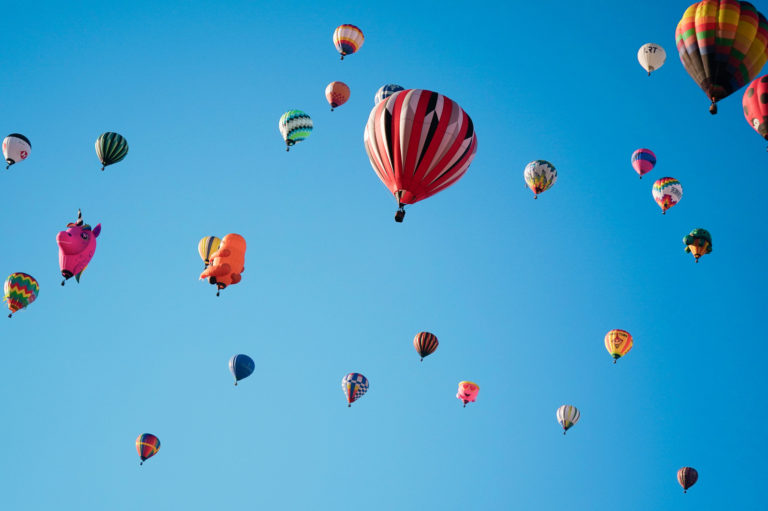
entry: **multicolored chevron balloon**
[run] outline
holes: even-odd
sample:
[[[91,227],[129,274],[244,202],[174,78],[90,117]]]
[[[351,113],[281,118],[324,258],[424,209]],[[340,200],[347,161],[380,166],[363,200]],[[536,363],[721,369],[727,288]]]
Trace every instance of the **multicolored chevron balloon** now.
[[[17,272],[19,273],[12,273],[6,280],[4,284],[4,299],[11,313],[8,317],[10,318],[16,312],[21,309],[25,308],[36,299],[39,292],[39,285],[35,278],[25,273]]]

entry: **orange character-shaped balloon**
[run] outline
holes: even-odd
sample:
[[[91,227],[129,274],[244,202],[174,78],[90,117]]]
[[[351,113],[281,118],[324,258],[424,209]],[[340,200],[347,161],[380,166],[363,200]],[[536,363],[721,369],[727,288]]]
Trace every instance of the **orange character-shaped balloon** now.
[[[244,270],[244,256],[246,249],[246,242],[244,238],[238,234],[227,234],[222,240],[219,249],[210,256],[210,264],[200,276],[200,279],[208,279],[209,283],[217,286],[217,297],[220,291],[229,285],[236,284],[242,279],[241,274]]]

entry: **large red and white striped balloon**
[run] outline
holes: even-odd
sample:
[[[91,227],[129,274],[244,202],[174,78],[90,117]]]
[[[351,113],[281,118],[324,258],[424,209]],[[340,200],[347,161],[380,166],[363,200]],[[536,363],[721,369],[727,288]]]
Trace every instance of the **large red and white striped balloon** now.
[[[477,151],[477,139],[471,119],[457,103],[439,93],[417,89],[408,89],[396,93],[377,104],[371,112],[364,133],[365,148],[375,172],[396,198],[399,208],[394,220],[401,222],[405,213],[403,206],[423,200],[451,186],[465,174]]]

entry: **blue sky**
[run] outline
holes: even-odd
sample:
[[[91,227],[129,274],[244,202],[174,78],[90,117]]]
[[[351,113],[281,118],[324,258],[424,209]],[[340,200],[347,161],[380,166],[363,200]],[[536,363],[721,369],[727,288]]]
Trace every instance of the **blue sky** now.
[[[1,131],[24,133],[32,142],[31,157],[3,174],[1,274],[22,271],[35,275],[42,287],[37,302],[2,324],[0,400],[3,404],[4,460],[0,467],[3,509],[334,509],[351,506],[378,509],[662,510],[762,508],[765,477],[764,332],[766,274],[761,255],[766,240],[765,144],[743,119],[738,91],[711,117],[706,97],[684,71],[674,47],[674,29],[688,3],[558,2],[484,6],[459,3],[166,2],[9,4],[4,10]],[[443,193],[410,207],[403,225],[392,222],[396,204],[371,168],[363,146],[363,129],[377,89],[387,83],[436,90],[457,101],[474,120],[479,152],[464,179]],[[216,298],[214,287],[200,281],[199,238],[241,233],[248,243],[243,281]],[[87,223],[103,223],[96,254],[80,282],[60,287],[55,234],[75,218],[79,207]],[[316,123],[312,135],[287,154],[277,129],[279,115],[292,107],[307,111]],[[534,201],[521,176],[526,162],[546,158],[560,171],[556,186]],[[105,130],[125,135],[131,150],[125,160],[102,173],[92,143]],[[330,35],[341,22],[359,25],[367,37],[361,50],[340,63]],[[651,197],[652,182],[666,175],[681,180],[685,196],[664,217]],[[602,339],[611,328],[628,329],[636,340],[632,352],[613,366]],[[695,226],[711,231],[715,250],[696,265],[680,241]],[[368,394],[348,409],[339,382],[347,372],[363,372],[372,383]],[[666,47],[667,64],[648,79],[635,54],[646,41]],[[234,353],[248,353],[256,362],[255,373],[235,389],[226,363]],[[656,168],[640,182],[629,164],[632,151],[649,146],[659,158]],[[159,454],[140,467],[133,441],[143,432],[155,433],[163,443]],[[435,332],[441,342],[438,351],[420,364],[411,339],[420,330]],[[349,102],[330,113],[323,89],[333,79],[347,82],[352,92]],[[566,402],[581,409],[582,420],[563,438],[554,411]],[[481,389],[477,402],[464,409],[454,395],[459,380],[476,381]],[[700,481],[684,496],[674,475],[684,464],[698,468]]]

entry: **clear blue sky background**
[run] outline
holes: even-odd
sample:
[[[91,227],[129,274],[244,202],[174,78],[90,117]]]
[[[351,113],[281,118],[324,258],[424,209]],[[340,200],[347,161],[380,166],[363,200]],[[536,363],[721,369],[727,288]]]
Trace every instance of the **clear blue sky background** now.
[[[3,455],[0,464],[0,507],[7,509],[209,510],[213,509],[524,510],[763,510],[766,470],[765,343],[766,145],[743,119],[740,90],[710,116],[706,97],[684,71],[674,46],[674,28],[689,2],[512,2],[508,5],[458,2],[190,2],[13,2],[3,7],[0,131],[25,133],[33,144],[30,159],[0,174],[3,243],[0,273],[29,272],[42,285],[37,303],[0,324]],[[396,204],[370,167],[361,139],[374,94],[386,82],[439,91],[457,101],[474,120],[480,148],[466,176],[451,189],[409,208],[403,225],[392,220]],[[195,248],[201,236],[240,233],[249,241],[243,281],[215,297],[215,288],[196,279],[203,267]],[[55,236],[80,209],[89,224],[103,223],[97,251],[80,284],[60,285]],[[316,127],[309,139],[287,154],[277,128],[278,116],[292,107],[310,112]],[[557,166],[560,180],[536,202],[523,184],[523,167],[533,159],[547,159]],[[126,160],[100,173],[93,142],[103,131],[118,131],[130,142]],[[356,23],[367,36],[360,52],[340,62],[330,37],[340,23]],[[666,175],[681,180],[685,197],[664,216],[651,197],[652,182]],[[715,250],[695,265],[680,239],[696,226],[711,230]],[[635,349],[613,366],[602,339],[611,328],[628,329],[635,337]],[[355,370],[369,377],[371,390],[349,410],[339,385],[342,376]],[[646,41],[664,45],[667,64],[648,79],[635,54]],[[255,374],[234,388],[226,363],[234,353],[247,353],[257,362]],[[640,182],[630,165],[630,154],[638,147],[651,147],[659,159],[655,170]],[[157,434],[163,443],[159,454],[140,467],[133,441],[143,431]],[[345,81],[352,89],[351,101],[330,113],[323,89],[332,80]],[[411,339],[421,329],[437,333],[441,347],[420,364]],[[566,402],[581,409],[582,420],[563,438],[554,411]],[[457,383],[466,378],[481,386],[478,401],[463,408],[455,396]],[[675,471],[685,464],[698,468],[700,480],[686,496],[677,484]]]

